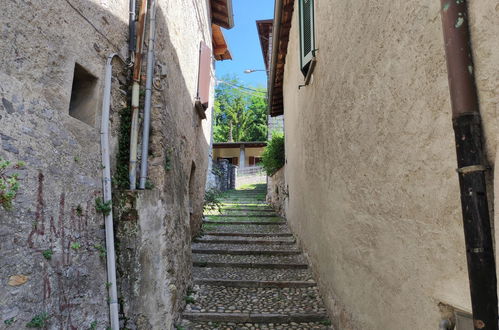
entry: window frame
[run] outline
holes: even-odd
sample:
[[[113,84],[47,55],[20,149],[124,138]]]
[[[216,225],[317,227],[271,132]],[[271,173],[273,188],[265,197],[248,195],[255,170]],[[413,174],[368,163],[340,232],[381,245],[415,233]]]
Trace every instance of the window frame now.
[[[315,11],[314,0],[298,0],[299,6],[299,22],[300,56],[300,68],[304,76],[307,76],[308,71],[310,67],[312,61],[315,56]],[[304,24],[303,10],[305,1],[310,1],[310,38],[310,42],[311,47],[310,53],[304,54]]]

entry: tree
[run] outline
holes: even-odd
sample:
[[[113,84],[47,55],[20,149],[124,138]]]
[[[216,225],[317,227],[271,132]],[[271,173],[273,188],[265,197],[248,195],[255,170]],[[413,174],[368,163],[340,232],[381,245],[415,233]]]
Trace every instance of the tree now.
[[[245,86],[238,78],[229,76],[224,76],[217,86],[215,92],[214,117],[214,142],[238,142],[265,141],[267,134],[267,102],[264,88],[252,88]]]

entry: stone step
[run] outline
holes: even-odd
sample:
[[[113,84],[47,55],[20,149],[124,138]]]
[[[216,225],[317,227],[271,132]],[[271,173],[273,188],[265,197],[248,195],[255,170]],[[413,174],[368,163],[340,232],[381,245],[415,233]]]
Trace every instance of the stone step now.
[[[249,244],[272,245],[291,245],[295,244],[295,240],[293,239],[290,240],[286,239],[245,239],[247,240],[239,239],[229,239],[225,237],[223,238],[207,238],[204,237],[200,238],[196,238],[192,241],[196,243],[220,244]]]
[[[203,223],[209,224],[230,225],[279,225],[286,224],[286,222],[284,221],[224,221],[208,220],[204,220]]]
[[[249,233],[256,234],[254,233],[273,234],[290,234],[289,228],[286,224],[282,224],[262,225],[245,224],[235,225],[229,225],[225,223],[219,224],[211,224],[205,223],[202,228],[204,233],[209,234],[212,232],[224,232],[231,233],[235,232],[243,234],[244,233]]]
[[[236,218],[240,217],[255,218],[262,218],[271,217],[273,218],[278,217],[275,213],[273,214],[227,214],[213,215],[209,215],[207,216],[214,217],[229,217]]]
[[[194,321],[184,320],[178,325],[177,329],[190,330],[209,330],[218,329],[229,330],[252,329],[280,329],[301,330],[310,329],[331,330],[333,329],[330,325],[329,327],[330,321],[316,322],[301,322],[279,323],[248,323],[250,322],[239,323],[230,322]]]
[[[218,236],[225,237],[229,236],[238,237],[257,237],[261,238],[266,237],[293,237],[293,233],[244,233],[216,232],[211,232],[210,231],[209,236]]]
[[[212,268],[206,267],[194,267],[193,272],[194,279],[211,279],[215,278],[219,279],[242,280],[282,281],[313,281],[313,279],[311,271],[307,269],[270,269],[254,268],[218,267]]]
[[[200,279],[198,280],[194,280],[194,284],[201,285],[222,286],[229,287],[233,287],[272,288],[302,288],[318,286],[315,282],[311,281],[269,281],[255,280],[257,281],[249,280],[238,280],[216,279]]]
[[[217,319],[220,321],[236,321],[239,314],[246,314],[246,316],[257,315],[270,315],[284,317],[289,317],[290,315],[301,316],[307,315],[307,319],[275,319],[271,320],[263,318],[259,321],[255,319],[251,320],[241,320],[242,322],[296,322],[319,321],[324,319],[326,314],[326,310],[316,286],[294,288],[296,287],[273,288],[251,287],[237,287],[203,284],[194,286],[194,292],[191,296],[195,301],[187,304],[185,312],[190,313],[216,313],[223,317],[237,317],[230,319]],[[321,315],[321,318],[315,319],[311,318],[310,315]],[[214,319],[202,319],[206,321],[217,321]]]
[[[271,269],[307,269],[309,264],[303,263],[272,263],[266,262],[268,263],[262,262],[236,262],[214,261],[194,261],[193,264],[194,267],[210,267],[208,268],[217,267],[229,267],[248,268]]]
[[[298,255],[279,256],[265,255],[223,255],[201,254],[197,253],[192,255],[193,261],[198,262],[214,262],[218,263],[222,262],[245,263],[289,263],[306,264],[306,259],[302,254]]]
[[[225,208],[221,211],[226,212],[267,212],[275,212],[275,210],[271,208]]]
[[[252,250],[246,249],[247,250],[239,249],[219,249],[197,248],[192,248],[192,253],[209,254],[233,255],[296,255],[302,252],[299,250],[272,250],[250,249]]]

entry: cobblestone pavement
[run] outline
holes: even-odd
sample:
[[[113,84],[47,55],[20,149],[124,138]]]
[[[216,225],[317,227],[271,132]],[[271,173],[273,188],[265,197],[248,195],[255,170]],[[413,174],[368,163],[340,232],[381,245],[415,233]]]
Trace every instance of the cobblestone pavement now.
[[[193,241],[193,268],[194,286],[185,298],[187,304],[182,318],[176,326],[178,330],[189,329],[333,329],[320,295],[307,264],[306,259],[298,248],[287,224],[230,224],[235,221],[268,222],[286,219],[268,216],[273,215],[271,207],[265,205],[265,185],[255,185],[253,189],[233,191],[226,193],[221,213],[206,215],[206,220],[211,221],[229,222],[220,224],[208,223],[203,224],[202,235]]]

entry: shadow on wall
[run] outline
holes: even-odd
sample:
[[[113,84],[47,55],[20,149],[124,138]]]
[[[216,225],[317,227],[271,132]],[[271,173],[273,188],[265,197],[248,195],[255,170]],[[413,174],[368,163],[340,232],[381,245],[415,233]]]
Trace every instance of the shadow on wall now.
[[[90,125],[68,115],[76,61],[97,79],[98,100],[95,105],[94,116],[99,123],[101,91],[100,84],[104,77],[104,67],[107,55],[118,50],[113,45],[126,45],[127,16],[118,17],[113,12],[126,14],[126,8],[114,8],[112,13],[91,1],[74,1],[38,2],[9,1],[2,3],[1,17],[3,42],[0,48],[0,157],[14,162],[23,161],[27,164],[20,171],[20,187],[11,212],[0,208],[0,278],[9,280],[0,290],[0,321],[3,326],[13,322],[12,328],[22,328],[34,318],[48,315],[47,328],[85,329],[96,323],[96,328],[106,328],[109,324],[107,303],[105,258],[100,256],[105,245],[102,215],[95,212],[95,198],[101,195],[101,172],[100,135],[96,125]],[[124,102],[123,98],[114,97],[113,117],[116,123],[117,110]],[[114,94],[120,94],[117,88],[127,89],[116,80],[113,84]]]
[[[53,4],[7,2],[0,14],[6,43],[0,44],[0,158],[26,162],[25,169],[20,170],[21,186],[12,211],[0,210],[0,277],[10,281],[0,291],[0,321],[13,320],[15,328],[25,325],[34,317],[48,314],[48,328],[90,328],[94,323],[98,329],[108,327],[105,259],[102,255],[104,245],[103,217],[95,212],[94,199],[101,194],[101,167],[98,125],[89,125],[69,115],[70,99],[76,62],[97,79],[98,100],[95,111],[95,122],[99,123],[105,60],[108,54],[126,48],[128,3],[110,4],[122,7],[106,9],[86,0],[66,0]],[[146,229],[156,234],[145,244],[148,232],[141,227],[140,219],[135,220],[135,248],[126,259],[120,259],[125,244],[117,250],[120,265],[119,284],[121,308],[130,323],[140,318],[157,329],[172,323],[182,306],[182,298],[189,281],[191,265],[189,200],[193,203],[193,228],[201,219],[209,144],[204,137],[200,120],[193,106],[194,91],[190,91],[180,68],[178,56],[170,38],[164,14],[158,9],[157,61],[167,65],[168,77],[162,81],[162,92],[154,90],[149,178],[155,186],[154,190],[140,193],[145,206],[152,202],[160,211]],[[126,79],[119,75],[113,82],[112,133],[115,142],[119,123],[119,110],[127,105],[119,96],[119,88],[126,90]],[[196,176],[189,189],[189,179],[192,161],[196,163]],[[138,291],[124,292],[126,282]],[[197,52],[194,52],[194,70],[197,78]]]
[[[156,18],[157,29],[156,50],[156,65],[162,64],[166,67],[167,77],[156,83],[157,87],[153,91],[149,160],[149,180],[154,186],[153,191],[144,191],[137,194],[137,204],[136,217],[128,221],[118,221],[118,229],[120,268],[121,279],[120,290],[123,314],[126,320],[124,326],[128,328],[163,328],[167,325],[173,325],[184,305],[183,297],[190,283],[192,262],[191,258],[190,239],[191,235],[195,235],[201,224],[209,145],[204,136],[200,118],[194,107],[194,98],[196,91],[188,87],[197,85],[188,83],[189,76],[197,79],[198,57],[198,47],[201,37],[188,39],[198,31],[193,29],[177,36],[182,40],[181,45],[191,46],[190,42],[194,43],[195,54],[189,54],[192,65],[180,68],[179,52],[172,42],[168,27],[178,23],[173,21],[168,22],[164,12],[158,7]]]

